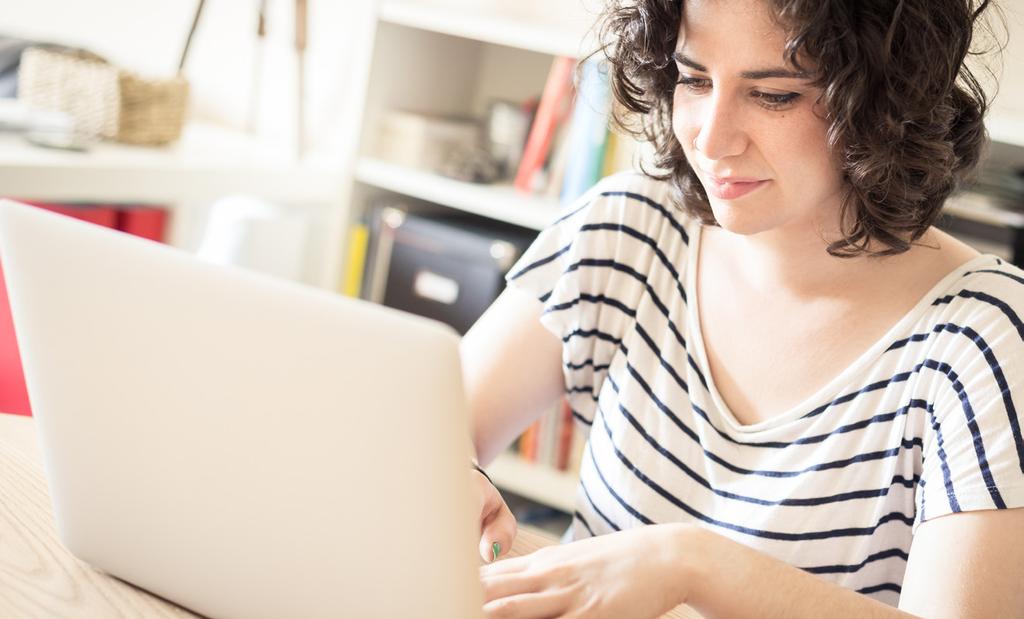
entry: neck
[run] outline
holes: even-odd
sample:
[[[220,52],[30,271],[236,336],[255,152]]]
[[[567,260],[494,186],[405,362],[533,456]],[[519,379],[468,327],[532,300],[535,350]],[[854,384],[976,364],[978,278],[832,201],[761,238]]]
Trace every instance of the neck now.
[[[865,283],[875,278],[880,268],[885,268],[887,259],[864,255],[848,258],[834,257],[827,252],[827,245],[841,238],[837,225],[828,230],[814,223],[785,226],[752,235],[740,235],[718,227],[706,227],[704,231],[729,250],[715,254],[727,257],[731,272],[741,279],[746,288],[769,295],[783,295],[796,299],[817,299],[848,296]]]

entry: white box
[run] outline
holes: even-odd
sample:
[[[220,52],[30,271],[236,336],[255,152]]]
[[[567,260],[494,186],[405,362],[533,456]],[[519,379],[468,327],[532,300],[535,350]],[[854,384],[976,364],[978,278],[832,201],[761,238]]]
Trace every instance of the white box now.
[[[435,116],[405,111],[391,111],[382,115],[374,149],[375,156],[394,163],[431,171],[438,171],[453,151],[461,148],[468,149],[477,145],[480,133],[480,123],[474,119]]]

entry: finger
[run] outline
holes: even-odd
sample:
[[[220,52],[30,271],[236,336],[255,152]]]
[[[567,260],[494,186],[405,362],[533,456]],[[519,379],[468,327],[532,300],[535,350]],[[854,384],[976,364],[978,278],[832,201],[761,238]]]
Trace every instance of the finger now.
[[[548,591],[520,594],[488,601],[483,608],[485,616],[489,619],[511,618],[520,619],[536,619],[561,616],[568,608],[568,598],[565,591]]]
[[[488,512],[494,508],[490,504],[490,496],[494,493],[495,489],[479,472],[474,469],[470,469],[470,473],[473,478],[474,487],[476,488],[475,496],[477,500],[477,511],[480,522],[483,522]]]
[[[514,574],[526,570],[530,564],[531,558],[526,556],[509,558],[484,565],[479,568],[479,574],[481,579],[504,575]]]
[[[494,510],[486,515],[482,523],[481,536],[479,544],[480,556],[488,563],[507,555],[515,539],[517,531],[516,519],[499,495],[495,492],[495,501]]]
[[[534,593],[546,589],[542,577],[535,572],[529,572],[521,570],[509,572],[481,574],[481,585],[483,590],[485,602],[521,594]]]
[[[479,554],[484,563],[490,562],[495,554],[490,550],[496,541],[500,546],[499,551],[505,547],[499,540],[491,541],[485,533],[485,526],[500,514],[500,509],[503,504],[500,495],[494,486],[489,482],[477,471],[471,469],[471,473],[474,477],[477,487],[479,532],[481,536],[479,543]]]

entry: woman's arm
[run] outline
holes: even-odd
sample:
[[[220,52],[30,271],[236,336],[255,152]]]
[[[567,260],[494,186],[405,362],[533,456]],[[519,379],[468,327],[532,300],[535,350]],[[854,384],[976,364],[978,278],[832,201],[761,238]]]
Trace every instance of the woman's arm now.
[[[661,524],[634,528],[566,544],[546,547],[530,554],[482,566],[486,617],[506,618],[587,616],[597,619],[655,618],[684,602],[706,617],[872,619],[924,616],[930,618],[959,617],[984,618],[1024,617],[1024,534],[1024,509],[962,513],[938,518],[920,525],[912,546],[899,609],[827,581],[711,531],[689,524]]]
[[[880,619],[914,617],[907,613],[806,572],[744,545],[703,529],[693,528],[679,536],[683,541],[680,547],[681,562],[688,566],[680,573],[691,574],[692,581],[683,586],[688,592],[684,601],[703,616],[769,619],[778,618]]]
[[[515,288],[507,288],[462,339],[461,350],[465,388],[468,400],[473,444],[480,463],[485,465],[491,461],[564,393],[564,382],[561,364],[561,341],[540,324],[542,303],[530,295]]]
[[[755,617],[811,617],[850,618],[923,616],[928,618],[959,617],[985,618],[1024,617],[1024,508],[960,513],[938,518],[920,525],[913,542],[898,610],[785,564],[738,543],[706,531],[682,534],[681,555],[683,562],[698,561],[680,573],[696,573],[695,581],[690,585],[687,603],[708,616]]]
[[[913,540],[900,603],[901,608],[926,617],[1024,617],[1024,508],[965,512],[939,517],[921,524]]]

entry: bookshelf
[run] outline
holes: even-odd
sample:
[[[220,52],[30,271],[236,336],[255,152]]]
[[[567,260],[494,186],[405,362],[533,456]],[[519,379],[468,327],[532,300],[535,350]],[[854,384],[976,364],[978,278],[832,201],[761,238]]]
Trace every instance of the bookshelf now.
[[[589,43],[587,31],[594,17],[587,11],[565,2],[553,3],[568,11],[553,10],[549,5],[546,11],[538,2],[522,2],[516,3],[488,1],[476,3],[440,2],[419,2],[407,0],[387,0],[380,3],[379,20],[384,22],[437,33],[551,55],[578,56]]]
[[[968,220],[985,224],[1009,228],[1024,229],[1024,213],[1017,210],[1008,210],[1004,207],[998,206],[980,196],[972,194],[959,194],[950,197],[944,205],[944,211],[948,214]]]
[[[345,217],[343,203],[337,200],[342,177],[336,161],[309,159],[298,162],[287,151],[243,132],[211,124],[193,123],[186,127],[180,140],[167,147],[157,148],[98,141],[85,152],[66,151],[35,146],[17,135],[0,134],[0,195],[9,198],[54,202],[154,204],[170,209],[171,219],[168,242],[180,246],[184,243],[180,231],[196,213],[194,207],[231,194],[246,194],[289,207],[308,208],[317,213],[323,230],[328,231]],[[333,289],[338,276],[334,271],[338,261],[329,249],[334,239],[315,239],[309,267],[311,283]]]
[[[180,141],[164,148],[157,148],[99,141],[83,153],[38,147],[15,135],[0,134],[0,187],[5,195],[53,201],[137,202],[177,203],[221,195],[226,192],[245,190],[275,201],[295,202],[328,200],[340,181],[340,174],[331,164],[314,162],[298,164],[281,150],[244,133],[213,125],[197,123],[187,126]]]
[[[488,102],[495,99],[521,101],[541,93],[554,56],[582,57],[595,47],[591,28],[600,4],[583,0],[525,0],[516,3],[490,0],[378,0],[361,42],[346,123],[351,137],[348,177],[342,188],[343,201],[350,204],[347,226],[355,225],[374,199],[394,199],[425,210],[452,209],[537,231],[553,219],[559,203],[555,199],[520,193],[507,184],[485,185],[462,182],[428,171],[388,162],[376,151],[374,141],[386,111],[414,111],[437,116],[482,118]],[[527,462],[510,452],[502,454],[487,468],[499,487],[571,514],[575,492],[576,476]],[[1012,116],[1005,115],[990,121],[994,138],[1024,146],[1024,125]],[[960,215],[973,216],[972,209],[951,205]]]
[[[509,451],[498,456],[487,468],[489,474],[500,487],[558,509],[568,514],[573,514],[576,489],[576,477],[553,469],[547,466],[529,463]]]
[[[416,210],[452,209],[537,232],[553,220],[560,204],[556,198],[523,193],[512,187],[511,179],[493,185],[458,181],[434,172],[386,160],[375,147],[381,120],[388,111],[411,111],[436,116],[482,118],[491,100],[521,102],[541,94],[555,56],[579,57],[594,46],[588,34],[596,16],[578,0],[526,0],[516,3],[487,0],[379,0],[358,53],[346,126],[354,138],[346,157],[351,163],[348,182],[342,188],[343,200],[350,204],[348,226],[354,226],[376,199],[395,199]],[[577,476],[543,464],[528,462],[509,450],[487,467],[498,487],[563,512],[572,514]]]
[[[366,185],[431,202],[447,207],[536,230],[541,229],[550,222],[558,207],[557,201],[539,196],[526,196],[515,190],[510,184],[486,185],[458,181],[433,173],[391,163],[370,157],[361,158],[356,167],[355,179]]]

